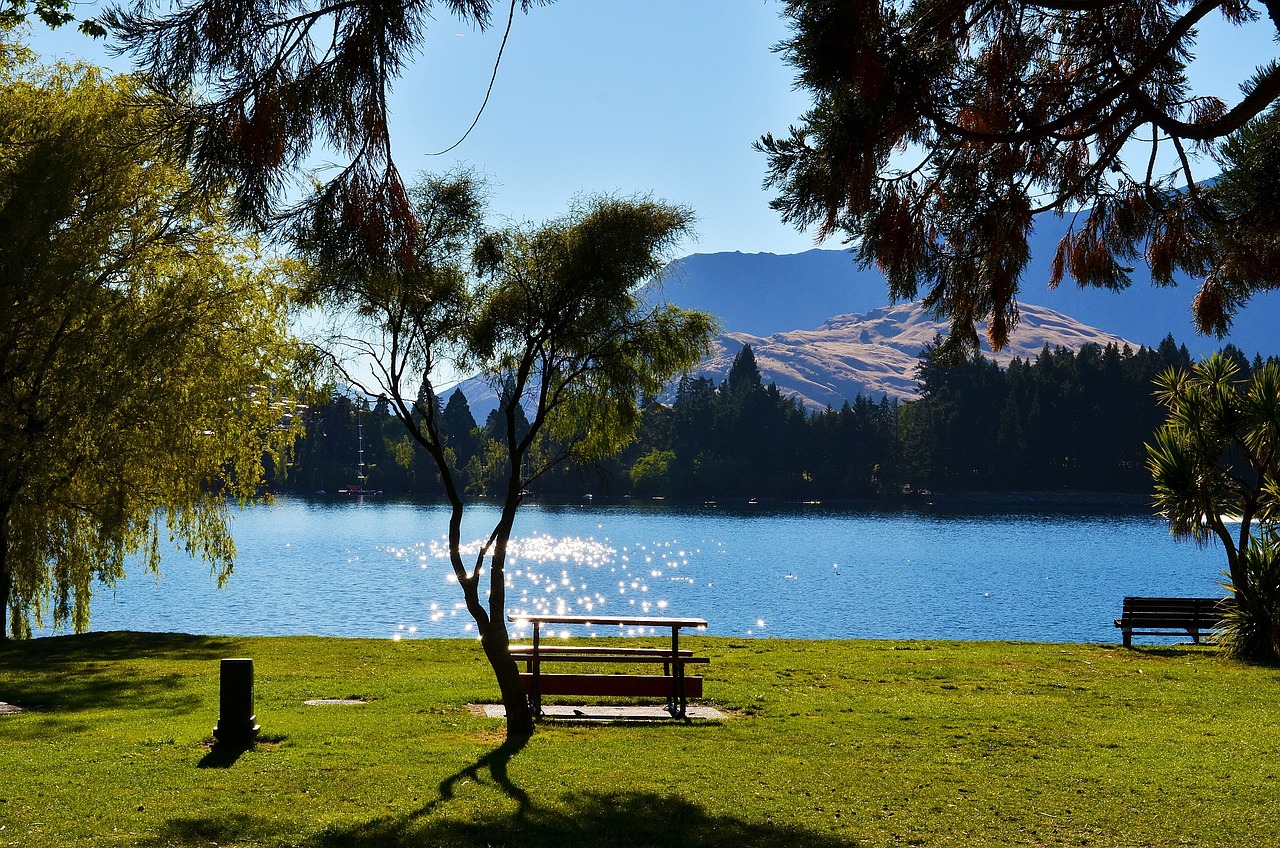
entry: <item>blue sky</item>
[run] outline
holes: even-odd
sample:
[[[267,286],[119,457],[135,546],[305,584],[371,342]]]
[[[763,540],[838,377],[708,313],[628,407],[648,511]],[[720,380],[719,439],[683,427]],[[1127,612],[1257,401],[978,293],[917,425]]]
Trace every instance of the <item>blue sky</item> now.
[[[563,214],[574,195],[595,193],[646,194],[693,207],[698,217],[697,233],[678,253],[729,251],[795,253],[815,246],[810,236],[781,223],[768,205],[769,194],[761,187],[766,160],[750,146],[763,132],[781,132],[806,109],[806,97],[792,90],[793,72],[770,48],[787,35],[778,0],[559,0],[517,16],[490,103],[476,128],[462,145],[446,156],[427,156],[454,144],[470,124],[484,96],[505,22],[505,9],[500,9],[495,28],[483,34],[439,11],[427,45],[393,92],[396,157],[405,176],[468,164],[490,178],[493,214],[517,221],[537,221]],[[1277,55],[1270,22],[1235,30],[1216,23],[1207,27],[1192,79],[1199,91],[1235,100],[1237,83],[1258,65]],[[70,31],[37,34],[33,44],[48,55],[106,61],[101,47]]]

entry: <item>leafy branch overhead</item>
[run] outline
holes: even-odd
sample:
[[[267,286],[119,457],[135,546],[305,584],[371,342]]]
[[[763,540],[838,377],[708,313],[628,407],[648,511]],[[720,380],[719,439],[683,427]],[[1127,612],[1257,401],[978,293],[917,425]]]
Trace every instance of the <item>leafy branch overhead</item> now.
[[[73,23],[77,23],[77,29],[82,33],[97,39],[106,36],[106,31],[100,22],[93,18],[82,19],[78,20],[72,11],[73,5],[72,0],[36,0],[33,4],[27,0],[0,0],[0,28],[9,29],[25,22],[29,14],[33,14],[52,30]]]
[[[387,96],[393,82],[422,50],[436,6],[483,29],[492,24],[492,0],[406,0],[402,3],[358,0],[313,4],[304,0],[167,3],[142,1],[130,8],[112,7],[101,17],[104,24],[144,72],[150,85],[180,108],[174,131],[203,188],[230,190],[240,220],[261,225],[278,224],[280,217],[310,219],[314,225],[341,222],[346,238],[359,237],[371,256],[411,258],[416,237],[413,201],[392,159]],[[349,160],[309,201],[294,207],[287,204],[293,176],[318,146]],[[535,0],[511,0],[525,11]]]
[[[1241,84],[1241,97],[1234,103],[1193,93],[1187,77],[1199,28],[1218,16],[1228,25],[1280,23],[1280,2],[1137,0],[993,0],[913,0],[909,2],[788,0],[793,36],[777,47],[797,70],[797,85],[813,94],[813,106],[784,136],[765,135],[756,145],[769,156],[768,184],[780,192],[772,203],[786,221],[826,237],[843,232],[856,247],[859,259],[884,269],[894,299],[924,298],[925,305],[952,321],[952,345],[976,347],[978,322],[987,321],[992,347],[1002,348],[1018,318],[1016,298],[1029,256],[1027,242],[1038,213],[1070,215],[1074,225],[1059,246],[1049,283],[1053,287],[1069,275],[1082,285],[1122,290],[1130,283],[1130,265],[1141,257],[1150,264],[1156,282],[1170,285],[1179,271],[1205,280],[1194,304],[1196,324],[1202,332],[1225,334],[1234,314],[1253,292],[1275,287],[1275,279],[1256,273],[1277,230],[1244,236],[1252,209],[1241,198],[1202,184],[1192,170],[1200,156],[1231,172],[1256,144],[1276,145],[1275,121],[1268,111],[1280,94],[1280,66],[1271,60]],[[1269,164],[1263,175],[1250,171],[1245,180],[1274,182]]]

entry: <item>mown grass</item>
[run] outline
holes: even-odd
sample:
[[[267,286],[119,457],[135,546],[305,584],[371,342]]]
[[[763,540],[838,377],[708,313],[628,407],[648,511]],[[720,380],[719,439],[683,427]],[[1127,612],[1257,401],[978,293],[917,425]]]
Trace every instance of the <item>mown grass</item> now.
[[[0,846],[297,846],[331,848],[434,846],[786,846],[792,848],[910,845],[1280,846],[1280,736],[1280,670],[1236,664],[1205,648],[926,642],[861,642],[689,639],[714,660],[704,671],[709,702],[732,716],[722,723],[604,726],[544,725],[524,747],[502,745],[502,723],[472,714],[466,704],[494,700],[495,688],[475,642],[205,637],[115,633],[0,644],[0,699],[29,709],[0,719]],[[236,757],[208,748],[217,715],[218,658],[253,656],[262,743]],[[366,698],[361,706],[304,706],[305,699]]]

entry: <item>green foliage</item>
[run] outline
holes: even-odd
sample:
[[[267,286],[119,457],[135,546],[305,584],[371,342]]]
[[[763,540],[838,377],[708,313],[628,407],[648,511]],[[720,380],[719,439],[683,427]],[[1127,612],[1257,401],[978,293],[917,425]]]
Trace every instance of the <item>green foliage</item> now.
[[[219,209],[192,193],[186,171],[165,152],[160,106],[141,97],[130,79],[104,80],[94,69],[11,65],[0,70],[0,127],[0,280],[5,308],[0,324],[0,456],[0,601],[13,634],[27,636],[33,626],[86,628],[92,586],[121,578],[128,555],[141,552],[152,571],[159,567],[158,539],[166,529],[224,580],[232,572],[234,549],[227,524],[227,498],[251,499],[265,480],[264,453],[279,466],[294,431],[293,408],[277,394],[292,352],[286,327],[288,292],[275,268],[225,224]]]
[[[54,29],[78,21],[72,10],[72,0],[36,0],[33,4],[27,0],[3,0],[0,4],[0,29],[10,29],[24,24],[28,19],[28,14],[33,14],[49,28]],[[77,28],[80,32],[90,37],[99,38],[105,37],[106,31],[100,22],[93,18],[79,20]]]
[[[1168,518],[1173,534],[1205,544],[1212,540],[1224,545],[1229,582],[1237,607],[1229,623],[1228,644],[1244,658],[1274,661],[1280,653],[1280,591],[1276,585],[1277,521],[1280,517],[1280,363],[1267,363],[1246,377],[1229,357],[1217,354],[1187,369],[1171,369],[1159,377],[1157,395],[1167,417],[1148,449],[1148,466],[1155,484],[1156,507]]]
[[[478,427],[466,398],[460,389],[455,389],[444,408],[441,420],[441,432],[446,443],[453,452],[452,464],[456,468],[465,468],[481,449],[479,438]]]
[[[1273,107],[1226,139],[1217,154],[1223,171],[1208,193],[1218,206],[1220,219],[1205,250],[1210,255],[1209,263],[1219,271],[1207,280],[1198,297],[1198,313],[1215,312],[1230,316],[1243,307],[1254,293],[1273,289],[1276,285],[1275,267],[1280,266],[1277,235],[1280,231],[1280,213],[1274,201],[1280,191],[1280,108]],[[1221,336],[1229,330],[1229,321],[1218,321],[1209,327]]]
[[[1273,844],[1276,830],[1275,669],[1231,662],[1213,649],[943,642],[766,640],[695,637],[691,648],[713,660],[703,671],[709,703],[730,716],[720,723],[590,726],[548,723],[526,746],[501,746],[501,722],[472,713],[467,704],[492,703],[498,692],[471,641],[205,637],[164,634],[94,634],[11,644],[0,650],[0,699],[30,711],[1,718],[0,844],[39,848],[158,845],[240,848],[420,848],[424,846],[591,846],[848,848],[888,845],[1209,846]],[[255,708],[266,740],[237,758],[220,757],[206,746],[218,716],[218,659],[231,655],[255,659]],[[306,706],[304,700],[355,696],[368,701],[360,706]]]
[[[640,457],[631,467],[629,474],[631,489],[637,496],[668,496],[671,492],[671,471],[677,457],[673,451],[654,449]]]
[[[932,347],[922,356],[918,372],[921,398],[904,403],[859,396],[837,408],[812,413],[761,380],[749,345],[736,356],[731,376],[718,386],[706,377],[679,380],[670,406],[653,401],[644,405],[635,440],[615,457],[584,464],[570,459],[529,482],[528,489],[540,497],[578,499],[586,492],[601,495],[663,496],[700,502],[709,499],[895,499],[927,489],[933,492],[1107,492],[1146,495],[1152,490],[1143,443],[1151,441],[1163,418],[1151,386],[1161,371],[1190,365],[1189,353],[1168,337],[1157,349],[1086,346],[1079,351],[1045,349],[1033,361],[1015,360],[1003,368],[980,356],[953,361]],[[474,437],[481,446],[459,475],[470,493],[502,496],[507,467],[500,442],[506,424],[496,409]],[[1246,374],[1264,367],[1229,345],[1222,353]],[[396,483],[397,493],[439,494],[442,490],[420,481]],[[300,447],[297,481],[308,479],[310,456],[306,440]],[[336,461],[351,465],[354,431],[337,448]],[[541,457],[557,455],[564,448],[549,438],[534,452]],[[527,435],[529,424],[517,406],[517,434]],[[328,420],[324,406],[311,410],[317,421]],[[453,424],[442,428],[453,447]],[[378,418],[366,416],[366,437]],[[456,392],[446,408],[461,408]],[[459,427],[474,424],[467,413]],[[383,437],[395,441],[395,427]],[[353,466],[338,478],[351,477]]]
[[[682,380],[670,409],[649,406],[638,443],[623,456],[623,465],[631,467],[631,483],[643,479],[645,492],[628,489],[626,479],[614,479],[613,490],[644,495],[649,489],[684,498],[897,498],[923,488],[937,492],[1053,491],[1056,490],[1144,493],[1150,490],[1143,445],[1159,425],[1161,415],[1151,394],[1152,379],[1166,368],[1190,361],[1185,350],[1168,340],[1158,350],[1085,347],[1078,352],[1045,349],[1033,363],[1016,359],[1005,369],[980,356],[954,361],[932,346],[921,357],[918,375],[921,398],[900,404],[860,396],[839,408],[808,414],[774,387],[762,387],[748,346],[737,357],[729,378],[718,387],[706,378]],[[669,452],[673,458],[661,466],[647,458]],[[659,468],[667,469],[664,482],[655,477]]]
[[[693,218],[689,210],[647,200],[634,201],[602,198],[583,202],[567,218],[531,228],[515,228],[488,235],[477,249],[477,267],[485,281],[477,295],[482,304],[469,341],[488,373],[500,376],[503,402],[529,404],[539,427],[545,422],[548,437],[580,461],[591,461],[614,453],[632,439],[641,418],[637,399],[660,392],[666,379],[697,363],[715,327],[709,316],[666,305],[645,309],[635,290],[642,281],[660,275],[670,248],[687,232]]]
[[[1231,655],[1274,662],[1280,655],[1280,546],[1274,536],[1266,535],[1252,542],[1241,554],[1241,569],[1245,577],[1243,581],[1231,585],[1235,603],[1226,618],[1226,625],[1219,638]]]

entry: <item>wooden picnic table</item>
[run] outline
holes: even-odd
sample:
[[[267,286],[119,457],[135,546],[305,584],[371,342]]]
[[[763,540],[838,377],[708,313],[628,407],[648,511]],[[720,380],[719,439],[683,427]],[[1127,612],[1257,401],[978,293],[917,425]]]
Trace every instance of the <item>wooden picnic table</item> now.
[[[509,614],[509,620],[516,623],[526,622],[532,625],[532,645],[512,645],[510,651],[513,658],[526,663],[527,672],[521,675],[535,715],[541,715],[541,695],[546,694],[618,695],[657,695],[666,697],[669,712],[676,718],[685,718],[688,696],[700,696],[702,677],[688,677],[685,673],[685,665],[710,662],[706,657],[694,657],[691,651],[680,649],[679,632],[687,628],[706,628],[705,619],[652,616],[611,615]],[[670,648],[614,647],[599,645],[546,645],[543,641],[543,626],[559,624],[581,626],[612,626],[671,631]],[[606,663],[661,663],[664,675],[608,674],[543,674],[540,666],[545,662]]]

